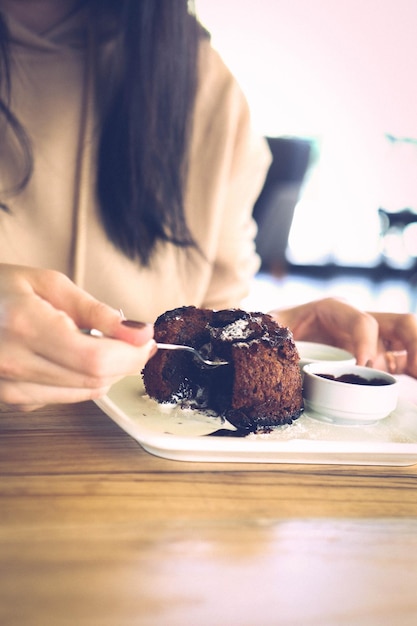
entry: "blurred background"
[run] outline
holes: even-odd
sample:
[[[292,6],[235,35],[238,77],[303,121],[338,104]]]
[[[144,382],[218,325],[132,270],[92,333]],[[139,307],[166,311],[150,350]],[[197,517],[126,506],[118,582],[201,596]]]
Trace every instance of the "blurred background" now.
[[[242,86],[251,108],[254,124],[270,143],[275,158],[254,214],[259,226],[258,248],[264,262],[257,285],[261,290],[266,280],[271,294],[271,284],[293,302],[328,293],[346,296],[359,306],[373,306],[393,310],[416,310],[417,274],[417,48],[415,37],[417,6],[416,0],[350,0],[342,3],[330,0],[196,0],[197,15],[211,33],[213,45],[220,53]]]

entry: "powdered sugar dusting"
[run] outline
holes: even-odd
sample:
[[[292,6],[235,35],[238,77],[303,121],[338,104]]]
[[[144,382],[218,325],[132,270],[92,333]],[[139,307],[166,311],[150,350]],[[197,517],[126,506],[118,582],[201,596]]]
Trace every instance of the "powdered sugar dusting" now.
[[[232,323],[225,326],[221,332],[219,337],[222,341],[241,340],[246,340],[250,335],[252,333],[247,320],[241,318],[236,320]]]

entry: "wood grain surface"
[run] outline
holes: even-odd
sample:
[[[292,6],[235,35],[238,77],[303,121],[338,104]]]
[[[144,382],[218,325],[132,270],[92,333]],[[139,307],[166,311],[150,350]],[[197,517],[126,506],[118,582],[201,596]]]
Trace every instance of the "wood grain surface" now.
[[[417,621],[417,466],[406,467],[187,463],[161,459],[148,454],[91,402],[73,405],[49,406],[30,415],[2,408],[0,414],[0,624],[4,626],[127,626],[146,625],[177,626],[222,624],[243,626],[294,625],[415,625]]]

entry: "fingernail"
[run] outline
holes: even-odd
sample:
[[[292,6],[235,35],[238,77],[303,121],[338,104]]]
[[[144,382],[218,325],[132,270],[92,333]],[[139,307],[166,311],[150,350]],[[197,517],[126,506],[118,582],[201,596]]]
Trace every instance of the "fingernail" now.
[[[140,321],[128,320],[125,319],[121,321],[121,324],[130,328],[135,329],[142,329],[149,325],[148,324]]]

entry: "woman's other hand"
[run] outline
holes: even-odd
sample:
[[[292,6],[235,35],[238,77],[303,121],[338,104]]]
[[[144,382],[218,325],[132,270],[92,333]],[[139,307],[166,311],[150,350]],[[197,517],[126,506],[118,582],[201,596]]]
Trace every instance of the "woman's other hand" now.
[[[77,402],[96,398],[106,393],[112,384],[126,375],[139,373],[155,349],[153,339],[153,328],[150,324],[123,325],[119,312],[100,302],[75,285],[64,275],[55,271],[0,264],[0,402],[18,407],[23,410],[30,410],[49,403]],[[101,331],[105,337],[99,339],[79,332],[83,328],[94,328]]]
[[[368,365],[398,374],[405,373],[417,378],[417,316],[410,313],[371,313],[362,311],[340,299],[326,298],[290,308],[269,312],[277,321],[289,327],[298,341],[313,341],[325,343],[343,348],[354,354],[359,365]]]

